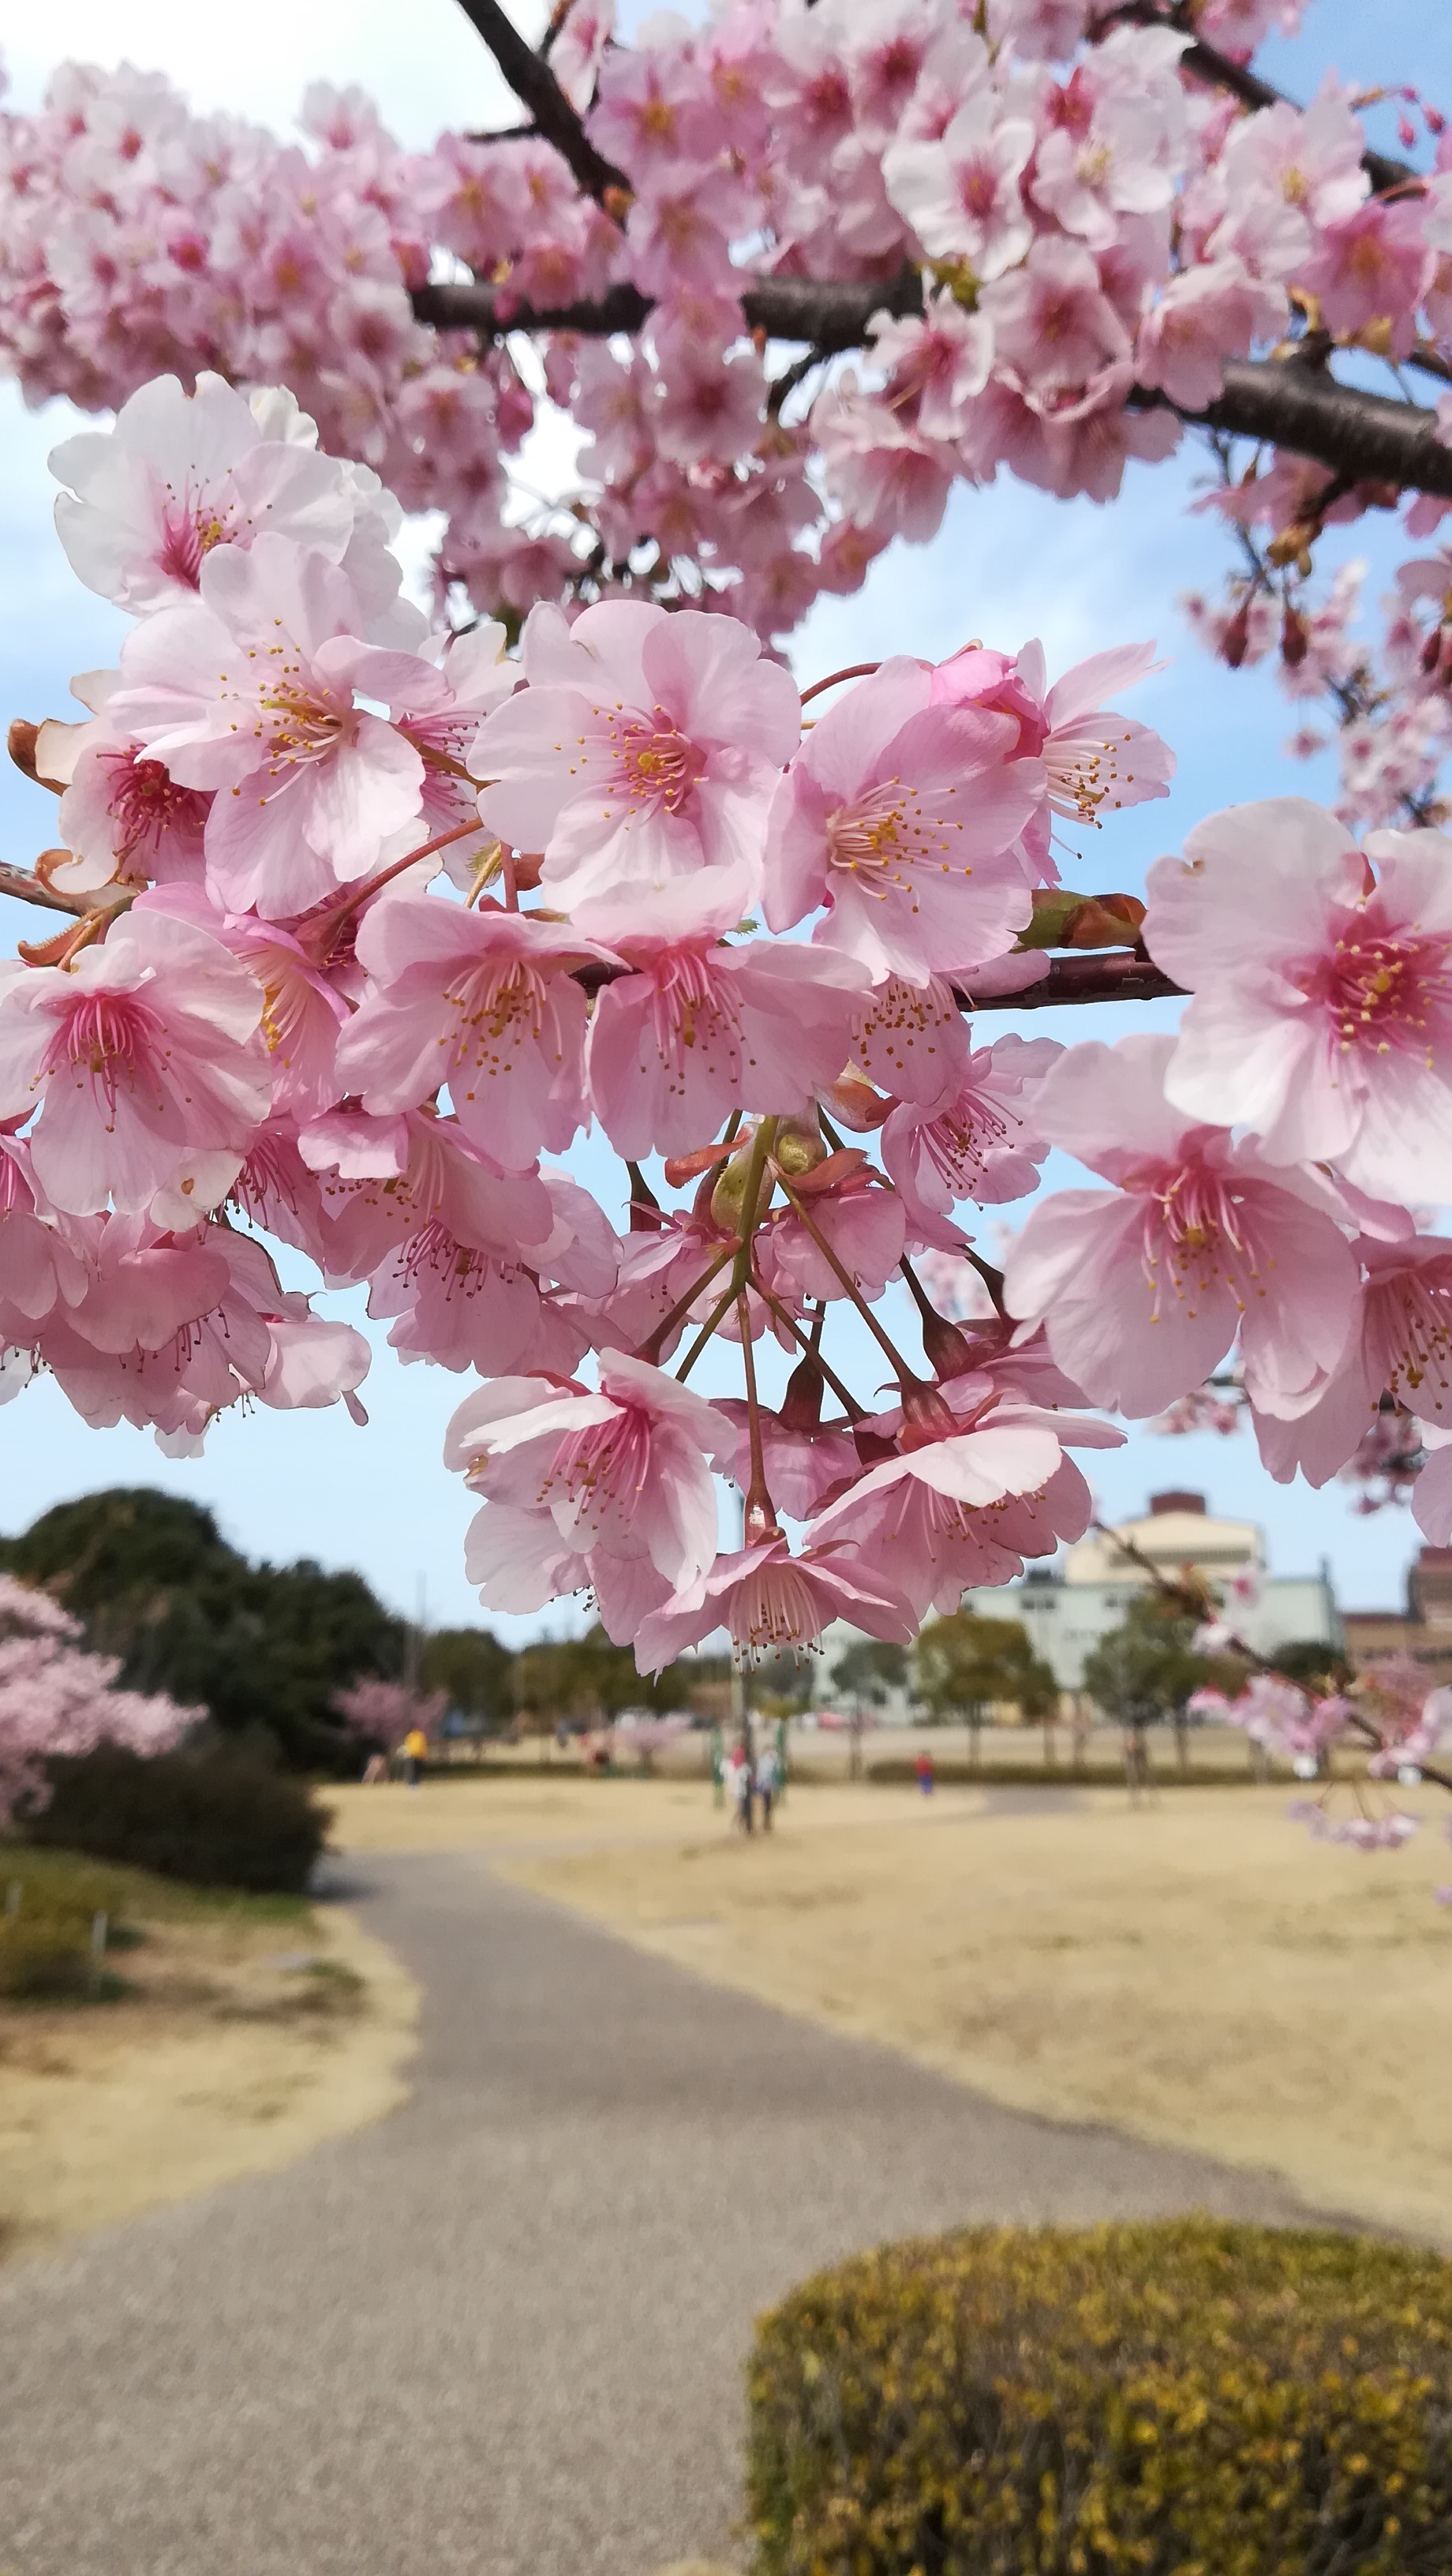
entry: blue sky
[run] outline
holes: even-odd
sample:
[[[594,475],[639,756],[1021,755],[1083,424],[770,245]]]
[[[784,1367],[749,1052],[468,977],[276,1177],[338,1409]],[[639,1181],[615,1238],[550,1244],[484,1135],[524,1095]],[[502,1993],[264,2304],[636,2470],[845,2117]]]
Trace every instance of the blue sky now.
[[[1192,448],[1168,466],[1134,469],[1118,505],[1060,504],[1008,481],[982,493],[958,492],[935,544],[883,558],[856,599],[823,601],[799,637],[793,660],[801,679],[898,649],[938,657],[973,634],[1008,647],[1040,634],[1054,670],[1108,644],[1155,635],[1168,665],[1126,702],[1174,745],[1180,766],[1171,798],[1115,820],[1073,874],[1087,889],[1137,888],[1147,865],[1215,807],[1270,793],[1326,791],[1329,773],[1283,758],[1294,713],[1262,674],[1230,675],[1198,653],[1175,602],[1184,589],[1218,584],[1227,550],[1211,521],[1188,513],[1202,459]],[[89,1432],[45,1383],[0,1412],[0,1529],[16,1530],[50,1503],[101,1485],[152,1482],[212,1505],[229,1536],[255,1554],[357,1566],[396,1607],[413,1612],[421,1581],[434,1623],[481,1617],[461,1570],[469,1498],[438,1464],[443,1427],[469,1382],[432,1368],[401,1368],[374,1335],[379,1354],[365,1392],[372,1423],[360,1432],[341,1414],[231,1416],[214,1427],[200,1462],[166,1462],[145,1432]],[[309,80],[359,81],[406,143],[426,145],[442,125],[489,121],[504,103],[482,48],[451,0],[431,0],[404,23],[389,0],[248,0],[246,44],[193,0],[128,0],[124,58],[169,73],[195,101],[286,128]],[[46,453],[74,422],[65,405],[27,414],[13,386],[0,384],[0,713],[69,714],[68,675],[112,661],[124,621],[74,582],[53,534]],[[1277,1572],[1307,1572],[1327,1557],[1346,1607],[1372,1607],[1398,1598],[1417,1534],[1405,1512],[1354,1518],[1343,1492],[1276,1488],[1243,1439],[1162,1440],[1137,1432],[1122,1452],[1094,1460],[1097,1494],[1111,1515],[1136,1510],[1156,1485],[1202,1486],[1216,1507],[1264,1522]],[[1422,0],[1310,0],[1303,36],[1265,48],[1263,67],[1295,95],[1309,96],[1327,65],[1362,84],[1409,81],[1452,110],[1452,26]],[[13,105],[32,106],[55,62],[121,59],[111,0],[60,0],[6,44]],[[1135,1010],[996,1015],[990,1030],[1108,1039],[1134,1026],[1173,1025],[1173,1004]],[[48,835],[38,793],[7,768],[0,780],[0,853],[25,863]],[[1368,556],[1373,603],[1398,555],[1395,528],[1372,522],[1337,536],[1338,553]],[[34,917],[0,904],[6,937],[34,930]],[[1396,149],[1389,110],[1377,109],[1377,141]],[[728,1385],[702,1368],[703,1392]]]

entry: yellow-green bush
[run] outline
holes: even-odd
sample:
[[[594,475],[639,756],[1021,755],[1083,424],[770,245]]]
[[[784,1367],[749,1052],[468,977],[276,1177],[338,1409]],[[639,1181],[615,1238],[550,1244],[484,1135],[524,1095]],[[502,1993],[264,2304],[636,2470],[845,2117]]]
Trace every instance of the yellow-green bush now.
[[[83,1994],[94,1980],[91,1947],[91,1919],[68,1908],[45,1907],[14,1915],[0,1915],[0,1999],[31,2000],[69,1998]]]
[[[762,2322],[749,2376],[748,2486],[761,2576],[1353,2576],[1435,2576],[1452,2568],[1452,2264],[1428,2254],[1329,2233],[1290,2233],[1190,2220],[1086,2230],[978,2230],[886,2248],[808,2281]]]

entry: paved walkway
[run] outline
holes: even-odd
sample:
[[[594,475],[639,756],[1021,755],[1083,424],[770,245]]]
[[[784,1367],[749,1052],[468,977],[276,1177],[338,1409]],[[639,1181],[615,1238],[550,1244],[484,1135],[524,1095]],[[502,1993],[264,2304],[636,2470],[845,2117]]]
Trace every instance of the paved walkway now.
[[[411,2103],[381,2125],[322,2147],[288,2171],[235,2184],[0,2276],[0,2564],[5,2576],[641,2576],[671,2559],[736,2556],[740,2371],[754,2313],[816,2265],[890,2235],[972,2219],[1084,2218],[1201,2206],[1272,2218],[1297,2214],[1278,2188],[1186,2156],[1015,2115],[896,2059],[690,1977],[495,1879],[474,1856],[358,1862],[365,1918],[423,1979],[427,2000],[418,2086]]]

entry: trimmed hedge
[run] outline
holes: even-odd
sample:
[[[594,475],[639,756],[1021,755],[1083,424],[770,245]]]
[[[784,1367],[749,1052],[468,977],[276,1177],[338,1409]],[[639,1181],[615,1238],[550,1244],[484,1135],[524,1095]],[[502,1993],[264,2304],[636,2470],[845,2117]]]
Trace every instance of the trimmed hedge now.
[[[302,1893],[325,1841],[329,1817],[300,1780],[222,1753],[199,1759],[183,1753],[142,1757],[120,1747],[102,1746],[83,1756],[55,1759],[47,1767],[53,1791],[46,1806],[23,1823],[28,1839],[198,1884],[223,1886],[260,1893]]]
[[[1432,2255],[1330,2233],[1286,2232],[1192,2220],[1078,2231],[981,2230],[885,2248],[811,2280],[762,2321],[749,2374],[748,2490],[761,2576],[1311,2576],[1437,2576],[1452,2568],[1452,2264]]]

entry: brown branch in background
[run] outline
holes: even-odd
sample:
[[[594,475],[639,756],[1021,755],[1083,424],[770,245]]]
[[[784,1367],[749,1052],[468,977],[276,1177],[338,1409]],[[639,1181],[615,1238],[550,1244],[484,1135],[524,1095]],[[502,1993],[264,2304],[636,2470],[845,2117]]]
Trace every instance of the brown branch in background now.
[[[1452,499],[1452,449],[1442,443],[1435,410],[1343,385],[1325,371],[1304,366],[1294,359],[1226,360],[1223,393],[1200,413],[1178,412],[1187,423],[1288,448],[1358,482],[1380,482]],[[1127,399],[1134,408],[1173,408],[1160,393],[1135,387]]]
[[[538,134],[560,153],[583,190],[610,214],[619,216],[632,193],[629,178],[591,144],[578,115],[545,58],[524,39],[497,0],[459,0],[466,16],[491,52],[506,82],[530,113]]]
[[[1124,950],[1052,958],[1047,976],[1019,991],[976,996],[964,987],[954,987],[954,999],[963,1011],[1031,1010],[1058,1006],[1184,997],[1185,991],[1137,951]]]
[[[921,278],[907,267],[888,280],[844,283],[742,273],[742,306],[747,327],[765,331],[769,338],[810,343],[822,357],[861,346],[871,317],[881,310],[898,317],[922,311]],[[614,287],[602,298],[556,307],[534,307],[503,286],[437,282],[413,291],[414,317],[435,327],[498,335],[514,330],[560,330],[596,336],[638,332],[650,314],[654,300],[628,282]]]
[[[1260,76],[1197,36],[1180,57],[1181,68],[1204,85],[1223,89],[1252,111],[1280,104],[1299,105]],[[1165,27],[1194,35],[1194,17],[1186,0],[1176,0],[1166,9],[1155,0],[1118,0],[1118,4],[1104,11],[1089,27],[1090,41],[1099,41],[1118,24]],[[1369,149],[1361,158],[1375,191],[1383,192],[1422,178],[1408,163]]]
[[[1436,411],[1341,384],[1328,371],[1291,359],[1227,360],[1222,393],[1202,412],[1177,412],[1187,424],[1285,447],[1357,482],[1378,482],[1452,499],[1452,448],[1440,442]],[[806,342],[823,355],[862,346],[870,319],[881,310],[898,316],[921,309],[921,279],[909,270],[888,281],[857,284],[744,275],[742,305],[746,325],[775,339]],[[441,329],[500,336],[510,331],[558,330],[597,336],[640,331],[652,308],[652,300],[627,283],[598,300],[551,308],[534,307],[501,287],[437,282],[414,291],[413,308],[417,319]],[[1159,390],[1133,386],[1127,398],[1131,407],[1176,409]]]
[[[572,12],[575,0],[555,0],[548,23],[539,44],[538,53],[541,61],[547,61]]]

